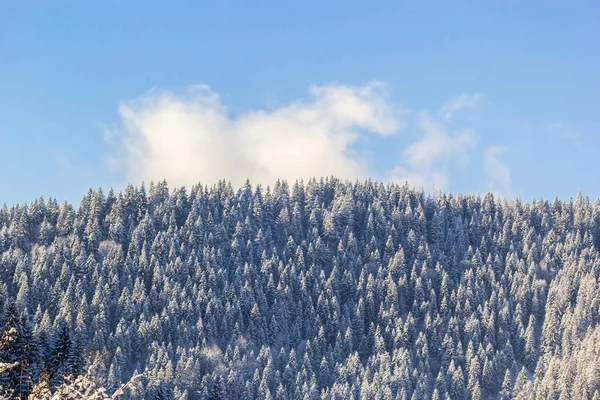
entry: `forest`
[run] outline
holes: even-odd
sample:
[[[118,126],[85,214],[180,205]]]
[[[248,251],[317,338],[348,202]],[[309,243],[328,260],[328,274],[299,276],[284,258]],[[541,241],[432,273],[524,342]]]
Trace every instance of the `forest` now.
[[[301,400],[418,399],[600,399],[600,200],[592,201],[580,194],[571,200],[510,200],[489,194],[477,195],[423,192],[406,185],[344,181],[331,177],[292,183],[277,181],[271,188],[248,183],[238,188],[223,180],[210,187],[199,184],[189,188],[169,188],[166,181],[128,187],[119,193],[90,189],[78,206],[46,199],[0,208],[0,397],[23,399],[296,399]]]

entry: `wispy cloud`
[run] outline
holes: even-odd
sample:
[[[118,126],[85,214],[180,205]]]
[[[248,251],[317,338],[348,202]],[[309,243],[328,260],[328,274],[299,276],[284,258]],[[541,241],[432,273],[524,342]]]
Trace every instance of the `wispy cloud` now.
[[[468,154],[477,140],[473,131],[469,130],[460,131],[452,136],[448,131],[448,128],[434,120],[427,112],[422,112],[419,116],[419,125],[422,132],[422,138],[408,147],[403,153],[404,157],[408,164],[414,167],[430,167],[437,162],[445,159],[454,158],[463,163],[468,159]]]
[[[484,154],[484,168],[486,179],[487,189],[492,192],[500,196],[507,197],[514,197],[511,182],[511,170],[507,163],[500,160],[500,157],[507,151],[508,147],[504,146],[493,146],[485,149]]]
[[[441,108],[440,113],[446,121],[450,121],[456,112],[466,109],[471,109],[476,107],[484,100],[484,95],[480,93],[462,93],[455,97]]]
[[[310,88],[308,99],[299,100],[270,111],[261,110],[248,112],[232,117],[218,95],[205,85],[194,86],[185,97],[169,93],[152,91],[133,101],[123,103],[119,110],[124,125],[118,137],[112,132],[107,138],[116,144],[119,153],[108,162],[113,168],[124,169],[132,181],[166,179],[174,185],[190,185],[198,182],[211,183],[225,177],[237,186],[249,178],[256,183],[270,183],[279,178],[291,180],[329,175],[350,179],[367,178],[371,172],[359,156],[351,151],[351,146],[364,135],[375,134],[387,136],[395,133],[402,128],[404,111],[389,101],[383,84],[376,82],[357,87],[336,85],[314,86]]]
[[[477,143],[478,138],[475,132],[469,128],[453,130],[447,120],[436,120],[428,111],[423,111],[417,114],[417,123],[419,138],[403,150],[401,159],[402,163],[387,173],[389,178],[398,181],[407,181],[412,185],[429,189],[433,187],[442,190],[446,188],[450,178],[450,168],[457,165],[463,167],[468,163],[469,158]],[[455,98],[441,108],[440,113],[446,116],[446,110],[456,110],[460,108]],[[472,98],[472,95],[462,94],[459,98]]]
[[[402,184],[407,183],[411,186],[428,190],[442,190],[446,189],[449,182],[449,172],[447,167],[443,166],[437,169],[417,170],[400,165],[399,164],[386,173],[386,177],[388,180]]]
[[[553,123],[548,128],[549,132],[556,137],[563,139],[569,142],[579,151],[583,151],[584,148],[581,142],[580,136],[567,125],[562,123]]]

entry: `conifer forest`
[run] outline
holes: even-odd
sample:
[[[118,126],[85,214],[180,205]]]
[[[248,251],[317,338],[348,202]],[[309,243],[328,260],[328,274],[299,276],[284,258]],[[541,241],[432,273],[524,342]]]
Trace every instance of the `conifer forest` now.
[[[405,185],[342,181],[332,177],[293,183],[278,181],[272,188],[248,183],[238,188],[224,181],[212,186],[172,188],[165,181],[127,188],[121,192],[90,190],[77,205],[41,198],[30,203],[4,206],[0,210],[0,397],[8,399],[222,399],[364,400],[600,399],[600,200],[592,201],[580,194],[574,199],[509,200],[489,194],[476,195],[424,192]]]

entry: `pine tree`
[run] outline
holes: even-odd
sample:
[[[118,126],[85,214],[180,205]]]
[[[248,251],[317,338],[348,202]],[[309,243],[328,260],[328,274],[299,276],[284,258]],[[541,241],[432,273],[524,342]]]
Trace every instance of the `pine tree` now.
[[[0,373],[0,385],[3,389],[13,391],[15,396],[22,397],[26,397],[29,391],[30,384],[34,376],[39,370],[39,363],[37,345],[28,321],[19,314],[14,303],[11,302],[7,304],[0,320],[0,365],[3,366],[4,372]]]
[[[512,378],[511,374],[510,369],[507,369],[505,373],[500,393],[503,399],[510,399],[510,396],[512,392],[513,383],[512,382]]]

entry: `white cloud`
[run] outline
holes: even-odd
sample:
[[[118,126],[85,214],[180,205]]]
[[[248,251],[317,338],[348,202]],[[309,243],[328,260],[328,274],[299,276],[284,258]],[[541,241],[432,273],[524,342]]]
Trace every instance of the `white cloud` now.
[[[449,179],[449,174],[447,168],[443,167],[436,170],[430,169],[417,171],[397,165],[386,174],[389,180],[402,184],[406,182],[411,186],[428,190],[434,189],[437,190],[444,190],[447,186]]]
[[[482,95],[462,94],[445,105],[435,115],[444,115],[436,118],[426,111],[412,113],[417,139],[399,151],[398,164],[382,175],[372,170],[357,145],[359,140],[371,134],[379,135],[384,140],[404,127],[408,112],[388,100],[383,83],[376,82],[361,86],[328,85],[311,87],[307,98],[281,105],[271,110],[255,110],[232,115],[216,93],[204,85],[195,85],[185,96],[153,90],[134,100],[123,103],[119,109],[123,127],[107,133],[105,139],[114,145],[117,150],[104,161],[112,171],[122,171],[133,182],[167,179],[172,186],[188,186],[198,183],[211,184],[220,179],[227,179],[237,186],[249,179],[254,183],[272,184],[276,179],[294,180],[333,175],[343,179],[381,178],[425,188],[446,189],[450,180],[451,170],[456,167],[465,167],[477,143],[477,136],[472,129],[455,129],[445,116],[464,108],[475,107]]]
[[[190,185],[199,182],[209,184],[224,178],[239,186],[248,178],[254,183],[270,183],[279,178],[290,180],[305,179],[315,176],[335,175],[347,179],[363,179],[370,175],[369,167],[356,154],[352,154],[351,146],[367,132],[389,136],[402,128],[404,111],[389,102],[382,83],[375,82],[361,87],[333,85],[311,87],[309,99],[296,101],[270,111],[251,111],[232,117],[215,92],[203,85],[194,86],[188,96],[178,96],[171,93],[151,91],[138,99],[122,104],[119,110],[124,126],[117,138],[109,137],[118,146],[119,154],[109,158],[108,164],[117,169],[124,169],[132,181],[167,179],[173,186]]]
[[[465,167],[469,160],[469,157],[477,144],[477,135],[470,128],[451,132],[448,125],[435,120],[428,112],[424,111],[418,114],[418,126],[420,133],[419,139],[405,148],[402,154],[402,164],[395,167],[387,174],[390,179],[400,182],[407,182],[411,185],[428,189],[435,187],[438,191],[446,188],[449,181],[450,167],[456,165]],[[441,110],[449,108],[446,104]]]
[[[485,149],[484,156],[484,168],[488,190],[500,196],[510,197],[514,196],[511,186],[511,172],[510,168],[506,163],[501,161],[499,158],[508,148],[505,146],[493,146]]]
[[[450,121],[455,113],[461,110],[474,108],[479,105],[484,98],[484,95],[480,93],[462,93],[455,97],[445,105],[444,105],[440,111],[441,115],[448,121]]]
[[[448,133],[447,128],[433,119],[426,112],[422,112],[419,118],[419,125],[423,133],[421,140],[417,141],[404,150],[403,155],[407,163],[414,168],[423,167],[429,168],[436,162],[450,158],[454,158],[463,163],[468,159],[468,154],[476,142],[476,137],[473,131],[466,130],[452,136]]]
[[[561,123],[554,123],[556,124],[551,124],[548,128],[551,134],[562,139],[566,140],[572,144],[578,151],[582,151],[583,147],[579,135],[571,129],[568,125]]]

